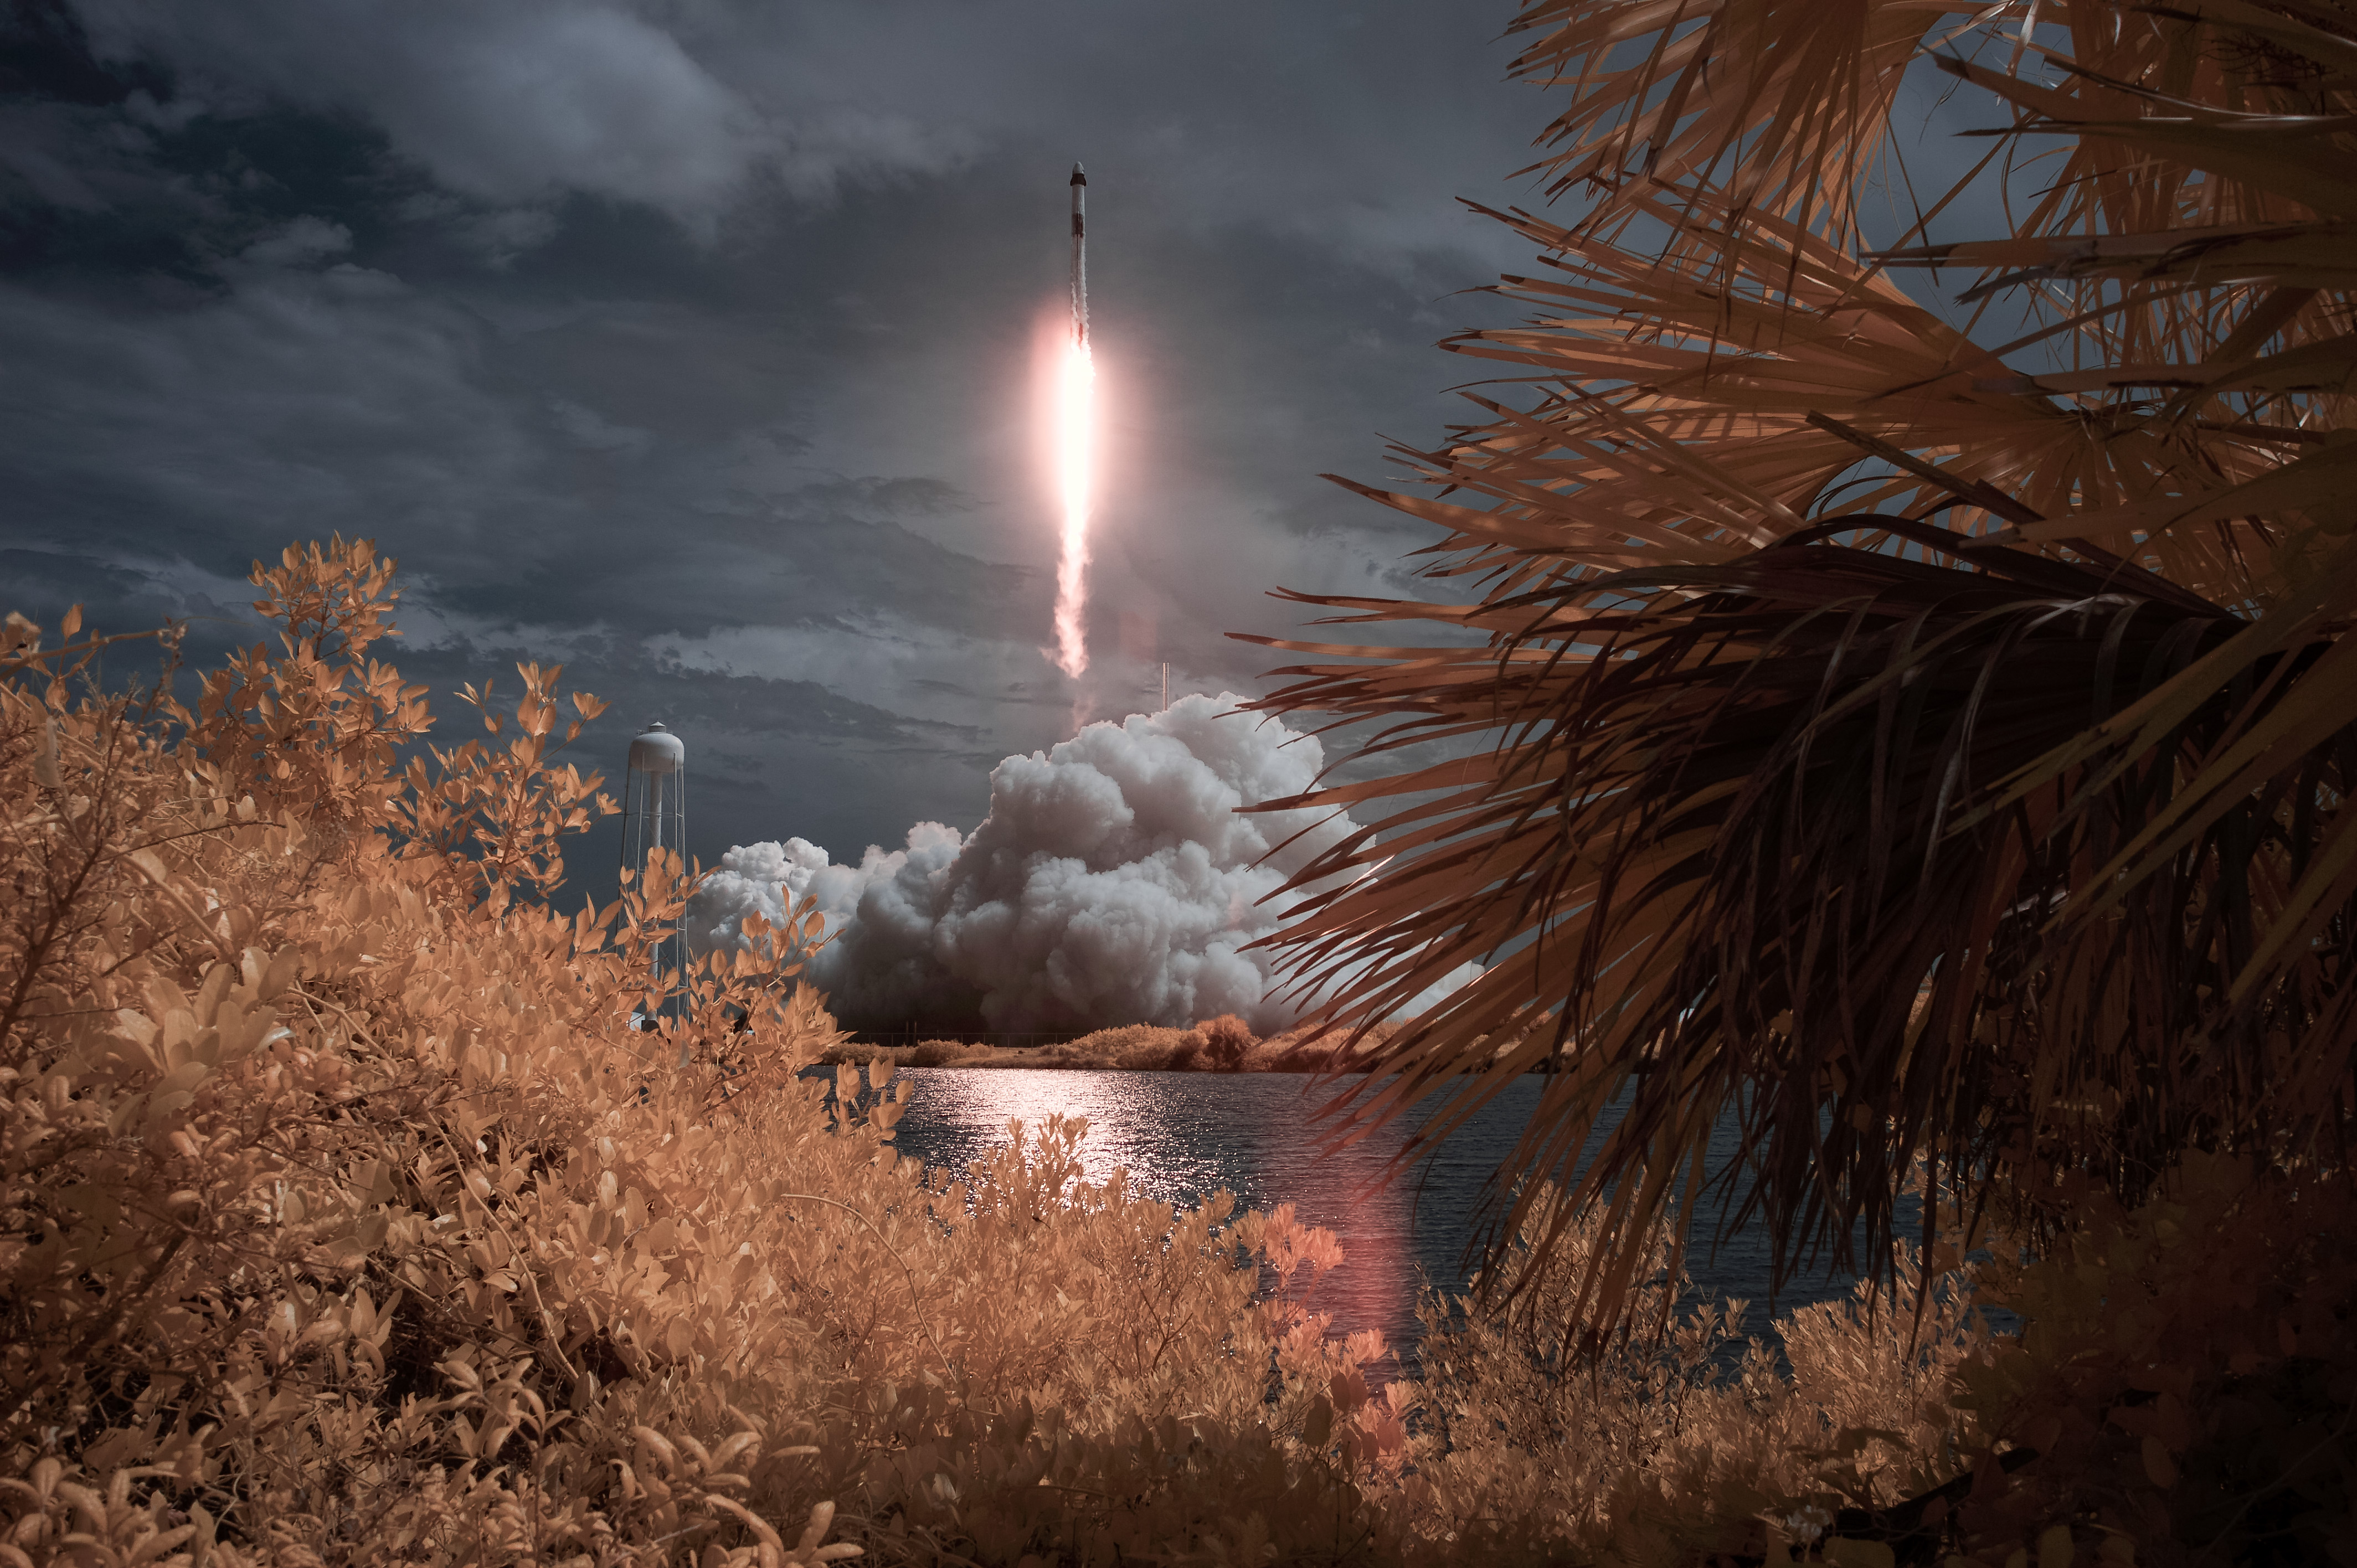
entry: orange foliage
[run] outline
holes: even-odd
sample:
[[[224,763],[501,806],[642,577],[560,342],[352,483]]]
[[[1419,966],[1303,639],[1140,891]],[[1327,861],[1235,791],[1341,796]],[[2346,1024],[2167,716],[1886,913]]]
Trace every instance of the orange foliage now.
[[[795,971],[816,929],[807,909],[750,952],[712,956],[651,999],[647,949],[678,915],[688,877],[666,862],[607,910],[555,911],[563,836],[603,808],[597,780],[559,762],[557,671],[525,667],[512,718],[469,688],[490,737],[403,760],[428,724],[421,693],[369,654],[393,598],[389,563],[342,542],[288,553],[255,579],[284,635],[203,681],[194,705],[85,686],[74,666],[100,639],[45,651],[20,618],[0,645],[0,1563],[815,1563],[856,1554],[924,1563],[1698,1562],[1720,1553],[1871,1563],[1934,1545],[1992,1565],[2064,1536],[2168,1563],[2209,1540],[2294,1561],[2345,1524],[2353,1271],[2321,1240],[2357,1219],[2340,1187],[2254,1186],[2224,1165],[2188,1166],[2146,1210],[2102,1211],[2068,1251],[1991,1276],[2031,1326],[2018,1345],[1985,1333],[1953,1274],[1918,1321],[1889,1305],[1807,1308],[1781,1325],[1790,1371],[1741,1336],[1740,1304],[1679,1315],[1664,1253],[1639,1289],[1667,1337],[1592,1345],[1565,1310],[1592,1223],[1508,1315],[1431,1310],[1425,1377],[1370,1391],[1379,1336],[1340,1337],[1299,1303],[1340,1249],[1286,1211],[1238,1214],[1226,1196],[1184,1214],[1084,1178],[1075,1123],[1025,1129],[963,1183],[932,1188],[890,1145],[909,1092],[888,1059],[803,1074],[845,1040]],[[1216,1019],[1189,1032],[1211,1057],[1266,1051]]]
[[[887,1068],[807,1082],[796,1071],[839,1038],[815,994],[791,985],[801,929],[780,934],[785,961],[705,959],[658,1030],[633,1027],[648,999],[647,941],[677,916],[684,878],[666,865],[608,909],[562,916],[539,897],[562,879],[561,838],[604,807],[596,780],[559,763],[557,671],[526,667],[512,717],[469,687],[490,736],[399,763],[427,724],[421,692],[369,655],[393,599],[388,562],[341,540],[256,571],[260,609],[285,630],[205,680],[195,705],[83,688],[73,666],[90,642],[47,651],[19,618],[0,651],[0,874],[10,892],[0,925],[0,1561],[820,1561],[865,1543],[922,1558],[954,1541],[1004,1562],[1052,1541],[1307,1542],[1372,1537],[1337,1457],[1303,1445],[1300,1420],[1351,1361],[1281,1297],[1261,1302],[1252,1251],[1299,1230],[1217,1206],[1185,1216],[1080,1180],[1071,1126],[1031,1133],[964,1187],[930,1193],[888,1144],[902,1103]]]

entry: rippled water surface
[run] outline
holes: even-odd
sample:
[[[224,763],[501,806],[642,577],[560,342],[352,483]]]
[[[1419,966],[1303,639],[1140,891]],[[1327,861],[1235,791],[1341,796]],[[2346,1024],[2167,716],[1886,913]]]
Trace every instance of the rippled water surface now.
[[[1418,1335],[1414,1314],[1420,1277],[1459,1288],[1485,1181],[1514,1143],[1538,1100],[1543,1079],[1517,1079],[1437,1151],[1386,1184],[1382,1170],[1427,1114],[1422,1107],[1391,1127],[1340,1151],[1321,1151],[1316,1109],[1331,1091],[1304,1075],[933,1069],[906,1070],[917,1086],[898,1138],[903,1152],[944,1170],[962,1171],[981,1153],[1006,1142],[1009,1120],[1037,1122],[1057,1113],[1089,1120],[1082,1153],[1090,1176],[1100,1181],[1124,1167],[1135,1191],[1186,1207],[1225,1187],[1252,1208],[1291,1202],[1303,1220],[1338,1231],[1346,1258],[1318,1293],[1318,1305],[1335,1314],[1337,1329],[1378,1327],[1401,1349],[1412,1348]],[[1690,1270],[1704,1291],[1758,1302],[1749,1326],[1762,1324],[1768,1281],[1764,1236],[1741,1231],[1709,1256],[1699,1219]],[[1841,1294],[1847,1285],[1812,1280],[1779,1294],[1778,1310]],[[1725,1161],[1731,1139],[1724,1126],[1712,1149],[1714,1167]]]

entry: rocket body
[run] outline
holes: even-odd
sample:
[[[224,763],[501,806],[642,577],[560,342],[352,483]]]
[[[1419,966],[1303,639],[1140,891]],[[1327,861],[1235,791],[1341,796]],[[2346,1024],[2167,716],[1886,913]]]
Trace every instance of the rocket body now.
[[[1085,258],[1085,196],[1087,182],[1082,166],[1075,163],[1071,178],[1071,308],[1073,338],[1076,343],[1084,349],[1088,346],[1089,325]]]

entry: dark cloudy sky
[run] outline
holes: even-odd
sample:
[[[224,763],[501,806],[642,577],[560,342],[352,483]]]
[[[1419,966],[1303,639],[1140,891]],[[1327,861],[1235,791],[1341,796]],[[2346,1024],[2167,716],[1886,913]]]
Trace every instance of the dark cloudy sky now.
[[[1298,625],[1267,588],[1415,590],[1401,557],[1426,538],[1314,476],[1384,477],[1383,435],[1431,444],[1461,408],[1444,390],[1474,371],[1431,344],[1503,308],[1467,290],[1530,258],[1455,199],[1534,200],[1506,180],[1553,110],[1540,91],[1504,82],[1506,4],[1148,0],[12,0],[0,57],[0,598],[45,620],[76,599],[108,630],[195,616],[200,639],[240,636],[248,564],[299,537],[366,534],[402,562],[407,590],[397,661],[439,693],[527,658],[554,661],[616,705],[584,744],[610,770],[637,724],[661,715],[690,744],[694,848],[802,834],[845,858],[926,817],[973,828],[996,759],[1145,705],[1166,658],[1180,690],[1259,689],[1268,656],[1221,635]],[[1064,286],[1066,174],[1075,157],[1090,166],[1092,303],[1109,442],[1089,628],[1095,666],[1070,683],[1046,660],[1055,542],[1037,439],[1036,351]]]

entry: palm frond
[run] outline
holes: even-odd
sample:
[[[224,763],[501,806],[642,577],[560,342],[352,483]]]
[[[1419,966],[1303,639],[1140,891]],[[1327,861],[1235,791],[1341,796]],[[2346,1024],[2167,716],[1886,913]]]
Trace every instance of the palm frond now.
[[[1338,992],[1329,1022],[1362,1032],[1473,958],[1486,972],[1393,1037],[1345,1115],[1345,1132],[1438,1095],[1422,1143],[1443,1137],[1515,1073],[1549,1069],[1538,1112],[1501,1176],[1498,1234],[1513,1234],[1543,1175],[1604,1226],[1583,1306],[1613,1322],[1652,1225],[1717,1187],[1768,1221],[1779,1269],[1889,1257],[1896,1190],[1925,1153],[1950,1190],[2037,1209],[2058,1172],[2134,1197],[2187,1148],[2229,1149],[2263,1162],[2333,1157],[2357,1101],[2357,822],[2344,805],[2357,777],[2357,443],[2351,440],[2350,167],[2357,167],[2357,20],[2315,0],[2205,2],[2199,15],[2086,0],[2054,14],[2070,37],[2015,35],[2011,70],[1953,64],[2030,130],[2070,138],[2051,182],[2007,238],[1863,255],[1850,217],[1898,76],[1939,14],[1897,4],[1805,8],[1772,0],[1544,0],[1519,25],[1542,36],[1517,68],[1583,90],[1548,134],[1559,185],[1600,192],[1577,220],[1498,214],[1546,253],[1547,275],[1504,280],[1534,319],[1449,341],[1537,394],[1475,399],[1485,419],[1437,451],[1400,450],[1437,495],[1351,487],[1443,530],[1426,568],[1458,604],[1311,597],[1341,622],[1470,630],[1479,646],[1275,641],[1305,656],[1266,707],[1375,726],[1370,756],[1443,739],[1474,754],[1278,803],[1398,809],[1302,871],[1312,897],[1279,940],[1302,983]],[[2032,330],[1991,347],[1904,295],[1888,267],[1980,268],[1986,296],[2029,299]],[[1704,1167],[1712,1127],[1731,1113],[1743,1133],[1736,1169]],[[1618,1114],[1583,1175],[1581,1151]]]
[[[1525,7],[1509,32],[1537,34],[1509,68],[1514,75],[1541,85],[1567,88],[1569,105],[1539,139],[1550,155],[1534,167],[1549,175],[1552,195],[1585,190],[1599,197],[1587,218],[1592,232],[1607,232],[1628,220],[1646,193],[1672,187],[1713,190],[1730,207],[1846,236],[1855,231],[1854,193],[1878,145],[1901,74],[1926,31],[1942,21],[1947,8],[1900,0],[1550,0]]]

